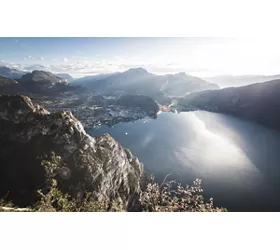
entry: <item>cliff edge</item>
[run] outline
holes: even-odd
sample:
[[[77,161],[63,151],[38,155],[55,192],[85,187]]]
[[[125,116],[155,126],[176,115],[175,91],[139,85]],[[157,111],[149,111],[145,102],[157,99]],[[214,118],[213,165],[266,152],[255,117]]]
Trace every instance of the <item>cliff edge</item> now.
[[[27,206],[34,203],[38,197],[36,190],[48,188],[48,180],[50,173],[57,181],[59,188],[76,198],[82,198],[90,191],[97,199],[104,197],[112,199],[120,198],[129,211],[136,204],[140,193],[140,181],[143,171],[143,164],[126,149],[124,148],[108,134],[96,137],[89,136],[85,131],[81,123],[69,112],[59,112],[51,113],[31,101],[29,97],[16,95],[0,95],[0,197],[12,200],[17,206]],[[59,168],[49,170],[42,166],[42,161],[54,154],[61,163]]]

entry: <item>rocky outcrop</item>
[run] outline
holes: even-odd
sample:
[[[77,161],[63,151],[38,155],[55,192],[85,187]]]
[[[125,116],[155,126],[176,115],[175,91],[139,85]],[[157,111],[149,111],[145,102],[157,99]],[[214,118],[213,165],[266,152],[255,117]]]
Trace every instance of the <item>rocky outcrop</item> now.
[[[37,104],[33,104],[29,97],[23,96],[18,96],[0,95],[0,121],[8,121],[16,123],[22,123],[27,122],[31,120],[37,119],[37,117],[41,117],[40,116],[49,114],[49,112],[38,105]]]
[[[59,169],[55,173],[55,177],[58,183],[59,188],[77,198],[82,197],[89,191],[97,198],[107,197],[112,198],[120,197],[128,209],[132,209],[138,197],[140,190],[140,180],[143,170],[143,166],[136,157],[131,154],[129,150],[125,149],[108,134],[97,137],[92,137],[87,134],[79,121],[69,112],[61,112],[51,113],[35,104],[27,96],[13,96],[1,95],[0,100],[0,196],[13,201],[20,206],[25,206],[33,203],[38,197],[36,192],[38,188],[43,189],[48,187],[48,180],[47,171],[41,164],[43,158],[54,153],[61,162]]]

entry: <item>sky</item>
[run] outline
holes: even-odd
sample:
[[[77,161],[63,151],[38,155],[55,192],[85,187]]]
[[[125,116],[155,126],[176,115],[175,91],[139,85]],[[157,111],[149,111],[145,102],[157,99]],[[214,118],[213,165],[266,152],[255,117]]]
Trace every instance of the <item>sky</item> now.
[[[280,60],[279,39],[259,38],[88,38],[84,37],[80,38],[15,38],[17,37],[8,38],[2,37],[0,40],[0,64],[13,68],[28,71],[37,70],[46,70],[55,73],[68,73],[75,77],[107,73],[119,71],[120,72],[137,67],[142,67],[153,73],[160,74],[184,72],[188,74],[203,77],[218,75],[225,75],[264,74],[268,75],[275,74],[280,74]]]

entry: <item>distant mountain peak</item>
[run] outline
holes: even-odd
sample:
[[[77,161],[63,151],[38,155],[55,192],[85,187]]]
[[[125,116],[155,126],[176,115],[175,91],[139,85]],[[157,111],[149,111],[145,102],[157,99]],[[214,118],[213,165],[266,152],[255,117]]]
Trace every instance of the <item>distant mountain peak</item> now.
[[[136,67],[138,68],[131,68],[125,72],[141,73],[145,73],[145,74],[149,73],[147,70],[141,67]]]
[[[63,79],[57,76],[50,72],[39,70],[35,70],[31,72],[33,73],[28,73],[23,76],[22,79],[24,82],[35,83],[49,84],[62,83],[67,83],[67,79]]]
[[[186,76],[188,75],[184,72],[180,72],[175,75],[182,76]]]
[[[47,71],[41,70],[34,70],[33,69],[32,74],[49,74],[53,75],[53,73]]]
[[[26,72],[18,70],[19,69],[13,69],[6,66],[0,66],[0,75],[4,76],[8,78],[15,79],[20,79],[25,73],[26,75]]]
[[[67,79],[69,83],[70,82],[74,80],[74,79],[70,74],[64,73],[57,73],[56,76],[62,78],[63,79]]]

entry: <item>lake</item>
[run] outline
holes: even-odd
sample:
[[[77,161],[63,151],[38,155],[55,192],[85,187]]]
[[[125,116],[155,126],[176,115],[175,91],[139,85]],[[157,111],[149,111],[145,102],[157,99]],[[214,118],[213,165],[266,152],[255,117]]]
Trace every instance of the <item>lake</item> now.
[[[184,112],[179,114],[169,113],[160,113],[156,119],[148,118],[128,123],[117,124],[110,128],[106,125],[99,128],[94,128],[87,131],[92,136],[108,133],[128,149],[144,163],[144,168],[155,176],[157,181],[162,181],[167,174],[172,173],[167,180],[177,180],[184,184],[190,184],[196,178],[202,179],[205,198],[213,197],[215,205],[226,207],[230,211],[280,211],[280,132],[257,124],[230,116],[202,111],[194,112]]]

